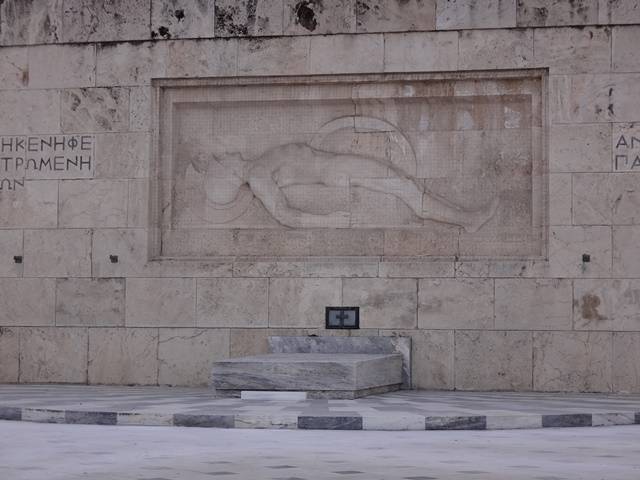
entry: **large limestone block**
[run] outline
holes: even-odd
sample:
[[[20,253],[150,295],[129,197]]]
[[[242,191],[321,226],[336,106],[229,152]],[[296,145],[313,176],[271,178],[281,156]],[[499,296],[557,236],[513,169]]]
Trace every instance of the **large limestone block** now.
[[[152,385],[157,383],[158,361],[158,329],[118,328],[90,328],[89,333],[89,343],[88,380],[90,384],[112,384],[125,385],[129,384]]]
[[[338,306],[342,304],[342,279],[275,278],[269,280],[269,327],[319,327],[325,324],[325,306]]]
[[[234,358],[216,362],[212,370],[212,384],[215,390],[284,390],[322,392],[349,392],[358,397],[358,391],[383,387],[398,386],[402,381],[402,356],[398,354],[357,354],[283,353]]]
[[[611,126],[607,124],[595,124],[593,125],[554,125],[550,127],[549,163],[551,172],[606,172],[611,171]]]
[[[55,230],[43,229],[41,230],[26,230],[24,234],[24,271],[26,276],[59,277],[91,277],[91,231],[84,229],[63,229]]]
[[[0,327],[0,383],[17,383],[19,376],[19,330],[15,328]]]
[[[62,28],[60,34],[62,42],[89,42],[135,40],[144,40],[150,37],[149,21],[150,13],[150,0],[114,0],[106,3],[100,0],[64,0],[63,7]]]
[[[133,228],[146,228],[149,224],[148,216],[149,212],[148,202],[149,196],[149,190],[148,192],[149,183],[148,179],[141,178],[139,179],[130,179],[128,182],[127,219],[127,226]]]
[[[42,45],[29,47],[29,68],[28,72],[29,88],[54,88],[87,87],[94,86],[96,79],[96,54],[94,45]]]
[[[418,326],[422,329],[484,329],[493,327],[494,293],[493,279],[420,279],[419,283],[418,304]]]
[[[150,138],[149,133],[105,133],[96,135],[96,178],[140,178],[148,175],[148,165]]]
[[[564,279],[495,279],[495,293],[496,299],[495,328],[506,330],[570,330],[572,326],[572,308],[573,298],[571,281]]]
[[[533,372],[534,384],[534,390],[548,391],[611,392],[612,370],[612,334],[607,332],[534,332],[534,368]]]
[[[167,42],[145,42],[141,43],[107,43],[98,45],[96,55],[96,85],[108,87],[116,86],[149,85],[152,78],[158,78],[166,76]]]
[[[356,36],[350,35],[315,36],[311,38],[310,51],[310,74],[316,74],[374,72],[382,72],[384,64],[384,43],[382,34],[365,34]]]
[[[61,124],[63,132],[71,132],[75,133],[84,132],[127,131],[129,123],[129,90],[121,87],[97,88],[67,89],[62,91],[60,96],[61,108]]]
[[[633,226],[618,226],[613,228],[613,276],[634,277],[640,276],[640,255],[638,255],[638,245],[640,245],[640,226],[635,225]]]
[[[141,131],[146,132],[150,131],[151,117],[151,86],[144,86],[142,87],[131,87],[130,89],[130,132],[136,132]]]
[[[216,0],[215,5],[215,22],[214,29],[216,37],[253,36],[274,36],[281,35],[283,31],[283,0]]]
[[[532,386],[532,338],[530,332],[488,331],[455,331],[455,388],[462,390],[530,390]]]
[[[550,228],[549,251],[549,274],[554,277],[605,277],[611,274],[612,262],[612,252],[611,227],[605,226],[554,226]],[[589,255],[589,262],[584,262],[584,255]]]
[[[341,33],[356,33],[356,0],[330,0],[301,2],[297,0],[284,0],[283,28],[285,35],[334,34]]]
[[[555,173],[549,175],[549,225],[572,225],[572,174],[568,173]]]
[[[618,173],[604,174],[573,174],[573,220],[575,224],[586,225],[615,225],[636,224],[640,223],[640,173],[627,172],[622,174]]]
[[[29,82],[28,48],[20,47],[5,47],[0,50],[0,83],[3,89],[14,89],[23,88],[27,86]],[[2,23],[0,19],[0,25]]]
[[[453,277],[455,272],[453,258],[437,258],[433,260],[417,261],[419,260],[395,260],[391,257],[387,257],[384,261],[379,263],[379,277],[386,277],[432,278]]]
[[[6,229],[4,230],[0,230],[0,277],[17,277],[22,275],[23,265],[22,263],[16,263],[14,257],[18,257],[23,255],[23,230],[12,230]]]
[[[437,3],[437,10],[436,27],[438,30],[451,29],[476,29],[499,28],[514,28],[516,25],[516,0],[491,0],[479,2],[464,0],[451,0],[443,1],[439,0]]]
[[[635,24],[640,23],[640,6],[636,0],[599,0],[599,15],[598,19],[599,23],[620,24]]]
[[[180,328],[170,329],[160,328],[159,333],[158,357],[159,361],[158,380],[159,385],[186,386],[204,386],[209,384],[211,371],[214,362],[220,360],[228,358],[229,354],[229,329],[190,329]]]
[[[125,227],[127,223],[127,204],[128,182],[124,180],[66,180],[59,183],[59,227]]]
[[[55,319],[55,280],[48,278],[6,278],[0,280],[0,325],[7,326],[15,325],[28,326],[37,326],[54,325]]]
[[[613,392],[640,392],[640,370],[638,367],[640,364],[640,333],[622,332],[615,332],[613,336]]]
[[[625,280],[621,279],[574,280],[574,330],[605,330],[628,331],[640,331],[640,280],[634,279]]]
[[[18,45],[52,43],[59,41],[61,37],[62,23],[62,6],[63,0],[8,0],[0,3],[0,45]]]
[[[56,325],[69,326],[124,326],[125,320],[125,279],[104,279],[100,278],[86,279],[61,278],[56,280]]]
[[[211,37],[214,33],[214,2],[185,0],[156,0],[151,2],[151,38],[190,38]]]
[[[20,332],[20,382],[25,383],[87,383],[87,365],[88,333],[86,328],[60,327],[50,327],[48,328],[23,328]]]
[[[310,37],[281,37],[279,38],[258,38],[239,42],[238,50],[238,74],[277,75],[285,71],[292,75],[296,74],[300,75],[308,73],[309,67],[309,59]]]
[[[18,187],[14,190],[1,192],[3,200],[0,204],[0,215],[3,227],[28,228],[56,227],[58,210],[58,181],[38,181],[24,180],[24,188]]]
[[[458,34],[454,32],[414,32],[408,33],[385,34],[384,65],[384,70],[388,72],[429,71],[449,71],[457,69],[458,57]]]
[[[459,40],[459,69],[467,69],[524,68],[533,66],[533,32],[529,30],[471,30],[469,31],[461,32]]]
[[[217,279],[197,279],[197,326],[202,327],[268,327],[268,279],[215,278]]]
[[[289,328],[266,329],[246,328],[234,328],[229,330],[229,356],[232,358],[245,356],[265,354],[270,352],[269,337],[275,335],[281,335],[300,336],[313,334],[317,335],[327,330],[313,329]]]
[[[60,93],[55,90],[7,90],[0,92],[0,103],[3,107],[0,111],[0,131],[5,135],[22,135],[32,133],[36,134],[43,133],[60,133]]]
[[[640,70],[640,60],[637,54],[637,46],[640,35],[640,26],[621,26],[612,28],[612,70],[618,72],[636,72]]]
[[[146,327],[175,327],[179,326],[188,327],[195,327],[195,279],[185,278],[128,278],[126,288],[126,319],[125,324],[129,326]]]
[[[356,5],[356,29],[357,33],[369,32],[411,31],[436,30],[436,0],[412,0],[396,2],[390,2],[383,0],[357,0]]]
[[[412,329],[416,327],[417,321],[417,283],[415,279],[343,279],[343,304],[360,307],[360,324],[362,328],[377,328]]]
[[[517,27],[524,27],[560,26],[565,25],[586,25],[598,23],[599,4],[599,0],[579,0],[575,1],[557,0],[518,0],[517,5]]]
[[[549,68],[551,74],[564,73],[584,73],[609,72],[611,68],[611,34],[608,28],[589,27],[585,28],[547,28],[534,30],[534,57],[535,65],[540,67]]]
[[[204,40],[197,41],[177,40],[169,42],[166,72],[168,77],[194,77],[217,76],[229,76],[236,75],[238,58],[238,41],[233,39]]]

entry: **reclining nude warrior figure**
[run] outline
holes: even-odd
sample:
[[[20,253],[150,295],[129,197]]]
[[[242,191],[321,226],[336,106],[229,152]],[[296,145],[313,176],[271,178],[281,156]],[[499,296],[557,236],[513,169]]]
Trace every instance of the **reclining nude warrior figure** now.
[[[304,143],[291,143],[273,148],[255,159],[245,161],[240,154],[234,153],[220,157],[201,151],[192,156],[191,163],[196,172],[209,176],[207,199],[220,207],[235,201],[242,186],[248,185],[253,195],[259,199],[267,211],[282,225],[294,228],[346,228],[350,226],[350,213],[346,211],[336,211],[326,214],[316,214],[300,210],[290,206],[283,188],[294,185],[323,185],[329,187],[340,187],[357,186],[373,191],[393,195],[402,201],[420,218],[460,226],[470,232],[476,231],[494,215],[497,205],[497,199],[479,209],[471,211],[428,193],[414,178],[387,160],[352,154],[334,153],[316,149]],[[363,178],[363,172],[380,171],[385,168],[386,178]]]

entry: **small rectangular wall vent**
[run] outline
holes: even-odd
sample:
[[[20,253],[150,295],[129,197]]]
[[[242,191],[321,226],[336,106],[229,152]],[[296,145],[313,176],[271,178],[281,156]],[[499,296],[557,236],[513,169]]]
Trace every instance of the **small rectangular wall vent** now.
[[[330,307],[328,306],[325,313],[326,329],[359,329],[359,307]]]

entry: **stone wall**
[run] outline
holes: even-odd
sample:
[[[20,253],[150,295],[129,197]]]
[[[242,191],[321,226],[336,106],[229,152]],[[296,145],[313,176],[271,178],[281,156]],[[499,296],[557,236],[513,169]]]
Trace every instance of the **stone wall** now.
[[[362,335],[410,335],[413,340],[413,386],[430,389],[640,392],[640,123],[640,21],[640,3],[632,0],[488,0],[237,0],[112,0],[5,0],[0,6],[0,182],[0,381],[173,385],[206,385],[212,360],[266,351],[268,334],[337,334],[323,329],[325,305],[360,305]],[[152,112],[152,78],[175,78],[403,72],[501,71],[511,69],[548,69],[546,128],[547,169],[542,175],[548,191],[545,258],[431,257],[413,261],[378,255],[351,256],[347,259],[221,258],[149,260],[149,178],[153,177],[152,134],[157,125]]]

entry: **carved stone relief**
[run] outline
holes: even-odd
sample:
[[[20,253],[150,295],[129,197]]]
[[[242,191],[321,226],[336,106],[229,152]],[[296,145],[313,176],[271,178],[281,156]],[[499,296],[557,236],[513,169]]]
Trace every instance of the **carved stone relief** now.
[[[218,80],[181,82],[158,81],[158,125],[156,131],[156,176],[158,181],[154,193],[159,240],[155,247],[158,256],[195,257],[238,255],[274,256],[431,255],[484,256],[539,256],[543,254],[543,115],[542,77],[540,73],[499,78],[468,74],[447,78],[425,75],[386,75]]]

